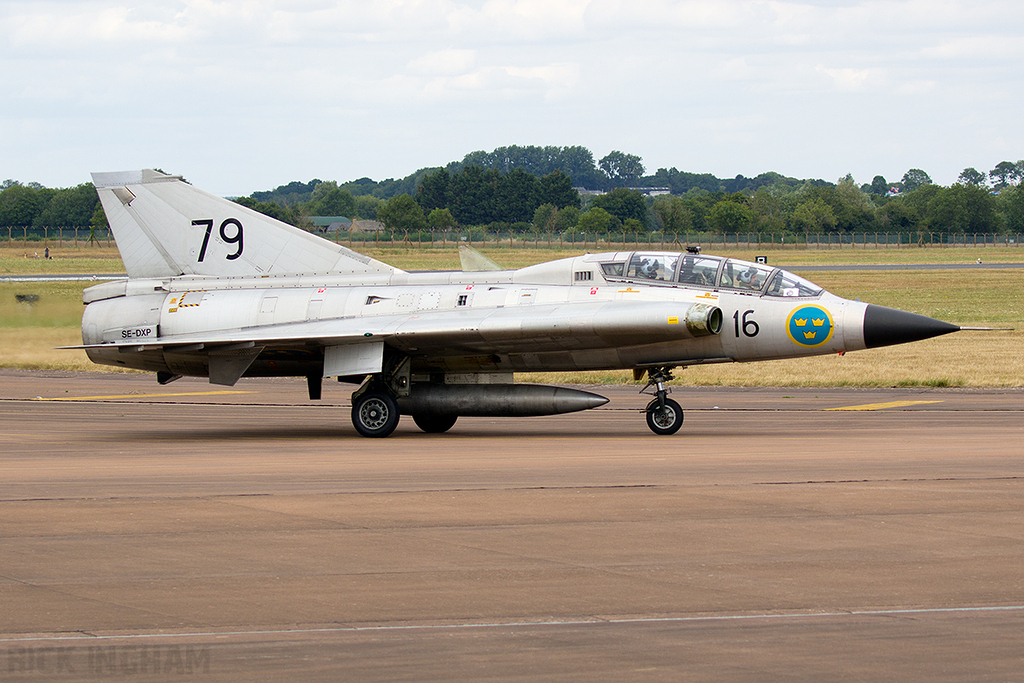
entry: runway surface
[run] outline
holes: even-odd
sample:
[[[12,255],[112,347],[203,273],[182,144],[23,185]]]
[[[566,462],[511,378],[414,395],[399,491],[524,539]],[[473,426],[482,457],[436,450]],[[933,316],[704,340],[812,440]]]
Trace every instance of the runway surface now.
[[[462,418],[448,435],[422,435],[408,418],[388,440],[362,440],[349,424],[349,385],[325,384],[324,401],[308,402],[304,380],[244,380],[231,389],[185,379],[161,388],[151,376],[0,371],[0,669],[6,680],[180,679],[184,673],[200,680],[726,680],[1014,680],[1024,664],[1024,392],[1017,390],[910,390],[676,388],[672,396],[687,410],[683,430],[672,438],[651,435],[640,411],[647,400],[632,387],[589,388],[612,398],[602,409],[564,416],[520,419]]]

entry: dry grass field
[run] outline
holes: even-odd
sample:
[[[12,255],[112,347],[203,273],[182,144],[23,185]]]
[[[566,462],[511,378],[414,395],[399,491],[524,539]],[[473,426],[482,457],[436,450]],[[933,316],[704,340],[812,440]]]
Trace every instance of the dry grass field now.
[[[801,271],[802,275],[838,295],[915,312],[967,326],[1016,327],[1014,332],[963,332],[913,344],[835,356],[757,363],[693,367],[677,373],[683,383],[701,385],[778,386],[921,386],[1024,387],[1024,361],[1020,352],[1024,327],[1024,270],[970,268],[979,257],[988,263],[1024,262],[1024,253],[1017,248],[906,248],[898,249],[766,250],[771,263],[780,266],[915,263],[964,263],[965,269],[909,271]],[[0,367],[72,370],[113,370],[91,364],[82,351],[57,351],[51,347],[80,343],[81,290],[90,283],[48,283],[0,283]],[[23,247],[0,248],[0,275],[107,273],[125,272],[115,248],[85,247],[51,250],[52,261],[33,258]],[[395,266],[411,270],[459,268],[458,252],[452,247],[428,249],[385,247],[363,252]],[[491,248],[481,251],[504,267],[517,267],[579,253],[562,250]],[[629,371],[523,376],[522,380],[592,384],[632,382]],[[756,253],[743,250],[715,253],[753,260]],[[35,304],[17,302],[16,294],[36,294],[39,298]]]

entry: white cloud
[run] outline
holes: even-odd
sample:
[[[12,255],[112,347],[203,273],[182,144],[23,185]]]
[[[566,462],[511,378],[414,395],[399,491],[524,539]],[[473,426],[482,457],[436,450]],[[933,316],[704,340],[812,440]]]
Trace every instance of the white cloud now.
[[[191,37],[189,29],[165,18],[147,17],[144,13],[119,5],[103,6],[90,4],[84,7],[74,7],[68,12],[62,6],[42,4],[42,8],[50,11],[30,11],[33,6],[25,5],[20,12],[13,12],[4,17],[6,27],[3,32],[15,47],[55,49],[61,51],[111,43],[126,44],[169,43],[185,41]]]
[[[1009,59],[1019,60],[1024,59],[1024,36],[990,36],[979,36],[953,37],[936,44],[925,47],[920,52],[920,56],[925,59],[932,58],[940,60],[955,60],[969,62],[979,60],[992,61],[1003,61]]]
[[[412,71],[430,75],[450,76],[464,73],[472,69],[476,61],[477,52],[473,50],[459,49],[446,49],[428,53],[412,60],[409,64]]]
[[[872,74],[871,70],[867,69],[839,68],[827,68],[823,66],[818,66],[817,71],[827,76],[832,82],[837,90],[845,92],[854,92],[864,90]]]
[[[583,15],[590,0],[489,0],[476,7],[474,3],[457,3],[447,15],[447,21],[455,35],[472,42],[513,40],[528,43],[556,40],[574,39],[583,32]]]
[[[599,156],[614,148],[642,155],[649,169],[663,165],[727,175],[774,170],[833,179],[853,169],[855,176],[893,174],[934,159],[951,170],[926,169],[939,181],[967,166],[986,166],[970,152],[1004,146],[1007,158],[1024,158],[1024,73],[1024,5],[1000,0],[953,1],[669,0],[341,0],[185,0],[133,5],[122,0],[44,1],[0,3],[0,83],[6,96],[0,126],[22,132],[2,145],[7,177],[23,176],[52,184],[78,182],[102,159],[106,168],[180,160],[187,176],[214,175],[226,193],[260,190],[263,174],[292,172],[323,177],[396,176],[461,157],[474,149],[511,144],[585,144]],[[961,122],[985,120],[992,124],[964,126]]]
[[[433,79],[423,86],[423,95],[434,102],[445,102],[457,97],[460,107],[472,103],[479,105],[480,101],[502,101],[530,99],[554,100],[561,97],[579,81],[579,70],[577,65],[569,63],[558,63],[540,66],[490,66],[477,68],[447,77]]]
[[[746,56],[736,57],[737,58],[728,59],[714,67],[711,71],[712,78],[724,81],[742,81],[749,80],[754,76],[755,71],[750,65]]]
[[[672,30],[710,30],[733,29],[751,21],[752,15],[759,15],[765,3],[739,2],[732,0],[690,0],[679,2],[668,0],[633,0],[626,2],[619,0],[595,0],[589,4],[586,14],[588,26],[612,31],[635,30],[657,31]]]

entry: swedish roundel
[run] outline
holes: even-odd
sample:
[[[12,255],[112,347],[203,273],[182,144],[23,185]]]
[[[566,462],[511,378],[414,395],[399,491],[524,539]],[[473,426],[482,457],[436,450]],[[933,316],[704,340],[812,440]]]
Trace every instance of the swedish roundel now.
[[[793,342],[800,346],[807,348],[813,348],[823,345],[831,339],[834,328],[834,324],[831,314],[821,306],[813,305],[807,305],[796,309],[789,315],[786,328],[788,335]]]

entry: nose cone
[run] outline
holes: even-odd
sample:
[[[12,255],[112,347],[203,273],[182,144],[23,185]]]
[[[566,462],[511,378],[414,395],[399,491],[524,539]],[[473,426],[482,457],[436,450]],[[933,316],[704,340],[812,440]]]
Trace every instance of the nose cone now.
[[[921,315],[875,305],[868,305],[865,311],[863,329],[866,348],[873,348],[922,340],[961,330],[959,326]]]

